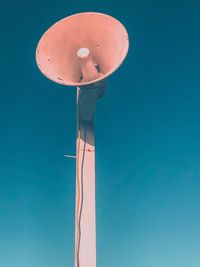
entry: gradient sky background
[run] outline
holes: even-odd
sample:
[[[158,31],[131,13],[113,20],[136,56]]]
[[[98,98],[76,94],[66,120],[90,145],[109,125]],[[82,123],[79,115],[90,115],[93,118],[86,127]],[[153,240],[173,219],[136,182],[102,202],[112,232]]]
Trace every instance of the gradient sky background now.
[[[64,153],[75,154],[76,120],[76,90],[72,87],[67,88],[47,80],[39,71],[35,62],[35,48],[41,36],[48,27],[61,18],[76,13],[86,11],[95,11],[109,14],[120,20],[127,28],[130,38],[130,49],[127,59],[117,72],[110,78],[106,95],[98,104],[96,112],[96,152],[97,234],[97,267],[200,267],[200,84],[200,32],[199,1],[181,1],[177,0],[161,1],[156,0],[120,1],[113,0],[55,1],[24,1],[5,1],[1,5],[0,17],[1,25],[1,48],[0,149],[0,267],[73,267],[74,257],[75,160],[63,158]]]

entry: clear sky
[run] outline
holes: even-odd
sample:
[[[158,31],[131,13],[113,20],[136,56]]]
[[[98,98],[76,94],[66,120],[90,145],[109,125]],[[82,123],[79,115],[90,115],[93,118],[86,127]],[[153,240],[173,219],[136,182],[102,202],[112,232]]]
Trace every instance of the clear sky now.
[[[0,61],[1,76],[0,99],[0,267],[72,267],[74,260],[75,161],[63,157],[64,153],[75,154],[76,122],[76,89],[56,84],[46,79],[39,71],[35,62],[35,48],[41,36],[48,27],[58,20],[66,16],[83,11],[94,11],[106,13],[119,19],[128,29],[130,40],[130,49],[127,59],[117,72],[110,77],[106,95],[97,105],[95,121],[96,141],[97,243],[97,259],[98,267],[200,267],[200,137],[200,33],[199,1],[170,0],[166,1],[150,0],[124,1],[110,0],[56,1],[21,0],[17,1],[5,1],[1,4],[0,17],[1,24]]]

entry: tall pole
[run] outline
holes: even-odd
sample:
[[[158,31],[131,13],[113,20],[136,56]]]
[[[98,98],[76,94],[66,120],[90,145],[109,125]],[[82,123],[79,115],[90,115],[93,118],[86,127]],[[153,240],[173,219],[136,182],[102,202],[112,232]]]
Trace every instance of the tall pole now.
[[[81,98],[80,91],[81,89],[77,88],[77,128],[76,157],[76,204],[75,227],[75,267],[96,267],[96,224],[95,191],[95,155],[94,132],[94,114],[92,114],[88,121],[82,118],[83,112],[81,109]],[[91,102],[91,98],[86,98],[86,103],[88,100],[88,106]],[[90,112],[94,112],[90,110]]]
[[[101,98],[105,91],[105,81],[103,80],[99,82],[77,88],[77,134],[76,157],[76,204],[75,227],[75,267],[96,267],[96,225],[95,176],[95,155],[94,132],[94,114],[97,100]],[[92,80],[101,76],[98,70],[98,66],[94,64],[93,59],[88,48],[82,48],[78,50],[77,54],[82,72],[82,80]]]

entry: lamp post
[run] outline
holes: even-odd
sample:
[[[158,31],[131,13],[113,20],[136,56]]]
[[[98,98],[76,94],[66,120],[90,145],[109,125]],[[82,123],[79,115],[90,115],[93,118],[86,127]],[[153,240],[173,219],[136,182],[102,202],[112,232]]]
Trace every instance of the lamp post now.
[[[86,12],[73,15],[65,18],[56,23],[47,30],[39,41],[36,52],[36,60],[39,68],[44,75],[55,82],[65,85],[77,86],[77,128],[76,151],[76,194],[75,225],[75,267],[96,267],[96,218],[95,195],[95,152],[94,129],[94,118],[96,102],[104,95],[106,84],[106,78],[114,72],[121,64],[125,58],[128,51],[129,42],[126,30],[120,22],[112,17],[104,14],[92,12]]]

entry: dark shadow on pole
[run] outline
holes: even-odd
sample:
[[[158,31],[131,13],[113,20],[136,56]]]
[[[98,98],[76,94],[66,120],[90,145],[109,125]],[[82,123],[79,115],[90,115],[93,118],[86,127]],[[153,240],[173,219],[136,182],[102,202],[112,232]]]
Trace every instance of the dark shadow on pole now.
[[[105,92],[106,86],[106,80],[101,80],[100,82],[85,86],[79,87],[78,98],[77,112],[78,126],[77,132],[81,131],[80,132],[80,137],[83,141],[84,139],[84,130],[87,129],[87,137],[86,142],[91,145],[94,145],[94,139],[89,137],[93,134],[94,128],[94,117],[96,105],[96,102],[101,98],[102,98]]]

